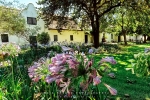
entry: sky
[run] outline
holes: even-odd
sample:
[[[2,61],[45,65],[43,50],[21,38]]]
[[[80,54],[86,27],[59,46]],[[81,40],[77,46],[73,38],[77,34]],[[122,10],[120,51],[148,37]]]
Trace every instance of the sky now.
[[[20,4],[23,4],[28,5],[29,3],[33,3],[35,7],[37,7],[39,6],[35,3],[39,1],[40,0],[15,0],[17,1],[19,1]],[[14,1],[14,0],[5,0],[8,1]]]
[[[39,1],[37,0],[18,0],[21,4],[25,4],[26,5],[30,3],[33,3],[35,7],[36,6],[38,5],[35,3]]]

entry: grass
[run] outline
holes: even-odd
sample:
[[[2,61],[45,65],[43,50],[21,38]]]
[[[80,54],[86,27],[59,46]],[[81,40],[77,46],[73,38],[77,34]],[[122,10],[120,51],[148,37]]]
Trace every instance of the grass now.
[[[144,48],[149,47],[150,47],[150,44],[145,44],[147,45],[137,45],[124,47],[124,49],[125,51],[119,54],[103,54],[97,55],[96,54],[95,59],[98,60],[105,56],[113,56],[118,63],[117,64],[112,66],[112,71],[110,72],[114,72],[116,76],[116,78],[114,79],[111,78],[107,76],[107,75],[102,78],[102,82],[104,82],[117,89],[118,93],[118,95],[114,97],[110,97],[119,100],[150,100],[150,82],[150,78],[147,78],[139,77],[135,74],[133,74],[131,70],[127,70],[127,69],[132,67],[132,66],[131,62],[133,58],[134,59],[133,55],[140,52],[144,52]],[[105,87],[101,86],[102,91],[105,91]],[[128,94],[130,96],[129,98],[125,97],[125,94]],[[129,80],[133,81],[133,83],[127,82]]]

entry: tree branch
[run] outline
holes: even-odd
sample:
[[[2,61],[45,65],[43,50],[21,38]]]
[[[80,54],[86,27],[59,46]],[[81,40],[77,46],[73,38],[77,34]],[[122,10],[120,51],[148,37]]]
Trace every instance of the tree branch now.
[[[102,13],[98,16],[100,17],[103,16],[103,15],[111,10],[116,7],[121,6],[121,5],[120,1],[117,5],[111,6]]]

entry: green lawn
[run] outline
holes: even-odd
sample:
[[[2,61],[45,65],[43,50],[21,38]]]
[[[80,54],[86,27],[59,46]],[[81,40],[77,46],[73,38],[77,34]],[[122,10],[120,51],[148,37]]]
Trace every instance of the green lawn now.
[[[129,46],[123,47],[124,52],[123,52],[119,54],[100,54],[95,56],[95,60],[98,60],[105,56],[112,56],[117,60],[117,64],[112,66],[112,72],[114,72],[117,78],[113,79],[107,76],[107,74],[102,78],[102,82],[104,82],[117,89],[118,93],[118,95],[110,98],[114,98],[118,100],[150,100],[150,78],[147,78],[139,77],[134,74],[133,75],[131,70],[128,69],[132,67],[132,66],[131,62],[133,58],[134,59],[133,55],[140,52],[144,52],[144,48],[149,47],[150,47],[150,44],[147,44],[143,45],[139,45]],[[104,91],[106,88],[103,86],[101,86],[101,91]],[[125,97],[125,94],[128,94],[130,96],[129,98]],[[129,80],[133,81],[133,83],[127,82],[127,80]]]

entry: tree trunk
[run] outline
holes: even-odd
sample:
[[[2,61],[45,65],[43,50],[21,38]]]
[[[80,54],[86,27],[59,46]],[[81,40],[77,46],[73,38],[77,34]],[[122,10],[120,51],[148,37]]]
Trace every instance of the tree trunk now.
[[[124,40],[124,44],[127,45],[126,35],[126,31],[123,31]]]
[[[95,16],[93,16],[91,24],[92,26],[92,31],[94,42],[94,47],[97,48],[99,47],[99,32],[100,34],[99,29],[100,28],[99,17],[97,16],[93,17]],[[95,15],[97,15],[96,13]]]
[[[148,35],[147,40],[150,41],[150,36],[149,37]]]
[[[99,47],[99,31],[97,32],[96,30],[93,35],[94,37],[94,47],[97,48]]]
[[[125,32],[123,25],[124,27],[124,19],[123,18],[125,13],[123,11],[122,16],[122,27],[121,25],[122,29],[122,33],[124,37],[124,41],[125,45],[127,45],[126,36],[126,30]]]
[[[144,33],[143,37],[144,35],[144,39],[143,43],[146,43],[146,35]]]
[[[118,38],[118,42],[121,42],[121,35],[119,35]]]

